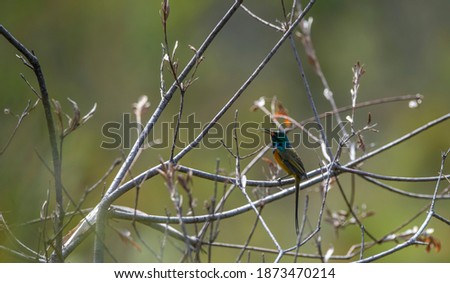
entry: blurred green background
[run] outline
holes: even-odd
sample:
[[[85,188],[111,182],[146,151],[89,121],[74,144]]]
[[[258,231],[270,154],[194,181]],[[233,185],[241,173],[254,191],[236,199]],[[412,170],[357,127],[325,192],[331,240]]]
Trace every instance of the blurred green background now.
[[[60,101],[66,113],[72,113],[67,97],[77,102],[82,112],[87,113],[96,102],[98,110],[88,123],[65,139],[63,155],[63,182],[74,200],[79,200],[85,189],[97,182],[114,160],[129,151],[101,149],[102,127],[107,122],[122,122],[123,113],[132,113],[132,104],[142,95],[147,95],[151,103],[147,119],[159,102],[159,70],[161,59],[163,36],[159,13],[161,1],[23,1],[1,0],[0,23],[27,47],[36,53],[43,68],[50,96]],[[324,73],[334,93],[338,107],[351,104],[352,66],[358,61],[365,65],[366,73],[362,79],[358,98],[359,102],[385,97],[421,93],[425,99],[418,109],[409,109],[407,101],[361,109],[357,113],[357,126],[364,127],[369,111],[380,132],[364,135],[369,150],[381,146],[436,118],[449,112],[450,60],[450,2],[446,0],[418,1],[317,1],[309,15],[313,17],[312,38]],[[206,124],[242,84],[282,35],[261,24],[240,9],[209,48],[197,73],[198,79],[186,94],[184,116],[195,113],[195,120]],[[0,158],[0,211],[16,236],[33,249],[38,249],[42,225],[23,224],[38,217],[49,190],[52,209],[54,196],[52,177],[38,157],[37,152],[51,165],[51,156],[43,110],[40,104],[23,122],[10,146]],[[249,111],[252,103],[260,97],[278,97],[288,109],[291,116],[300,121],[313,116],[289,45],[285,44],[220,122],[226,124],[232,121],[237,108],[240,122],[262,122],[262,113]],[[362,169],[381,174],[398,176],[436,176],[439,169],[440,153],[450,147],[449,122],[444,123],[366,162]],[[192,55],[189,44],[197,48],[233,1],[172,1],[168,27],[170,44],[178,43],[177,57],[182,68]],[[395,195],[356,178],[356,204],[365,206],[376,214],[363,222],[367,230],[379,237],[394,229],[410,218],[429,202]],[[0,41],[0,107],[20,115],[30,98],[33,102],[36,98],[19,74],[23,73],[34,87],[38,87],[32,72],[14,55],[18,52],[2,37]],[[449,227],[433,219],[430,226],[435,229],[434,236],[442,242],[442,251],[426,253],[425,247],[409,248],[384,258],[383,262],[450,262]],[[264,218],[283,247],[291,246],[295,239],[293,224],[293,198],[289,197],[266,206],[263,211]],[[138,208],[150,214],[165,215],[168,211],[174,216],[175,211],[161,177],[157,176],[142,186]],[[214,173],[217,157],[225,175],[234,173],[234,160],[223,147],[213,150],[202,147],[188,154],[180,163]],[[255,219],[254,211],[222,221],[217,241],[244,245]],[[324,252],[333,246],[336,254],[345,254],[352,244],[360,242],[360,229],[351,225],[337,234],[325,223],[321,233]],[[141,253],[122,240],[111,228],[106,239],[116,260],[124,262],[158,261],[156,257],[144,247]],[[171,240],[162,248],[163,234],[138,225],[144,241],[166,262],[179,261],[181,243]],[[243,1],[255,13],[273,23],[284,18],[279,1]],[[169,157],[169,149],[145,150],[133,169],[135,175]],[[210,199],[215,184],[195,178],[193,188],[197,201],[196,214],[205,214],[204,203]],[[309,65],[304,64],[319,112],[331,110],[329,105],[322,95],[322,86]],[[0,117],[1,147],[5,145],[18,119],[3,113]],[[66,260],[76,262],[92,261],[92,236]],[[212,258],[216,262],[235,261],[239,249],[214,248]],[[434,182],[417,184],[403,183],[392,184],[404,190],[431,194],[435,186]],[[320,197],[318,190],[310,189],[305,193],[310,195],[310,221],[315,224]],[[308,171],[318,166],[319,149],[301,150]],[[275,248],[264,230],[259,226],[250,245]],[[180,97],[177,93],[159,121],[171,122],[178,110]],[[332,190],[327,201],[328,209],[346,209],[338,190]],[[97,203],[104,188],[109,186],[115,171],[104,184],[89,196],[84,207],[92,207]],[[260,162],[248,173],[248,179],[266,179],[267,164]],[[224,209],[229,209],[247,203],[241,193],[236,190]],[[273,261],[274,255],[253,252],[243,261]],[[118,199],[116,204],[134,206],[135,190]],[[448,202],[438,201],[436,211],[449,219],[450,213]],[[111,225],[121,231],[133,230],[129,222],[111,221]],[[0,262],[19,261],[9,254],[0,250]],[[367,251],[367,255],[393,247],[392,242]],[[15,248],[2,232],[0,244]],[[349,176],[342,176],[343,183],[349,193]],[[422,222],[424,214],[403,230]],[[302,252],[315,252],[315,246],[304,247]],[[165,75],[167,86],[173,81],[167,71]],[[68,227],[73,227],[80,218],[75,218]],[[186,133],[181,133],[181,139],[187,139]],[[154,136],[159,137],[159,125]],[[298,44],[303,60],[305,55]]]

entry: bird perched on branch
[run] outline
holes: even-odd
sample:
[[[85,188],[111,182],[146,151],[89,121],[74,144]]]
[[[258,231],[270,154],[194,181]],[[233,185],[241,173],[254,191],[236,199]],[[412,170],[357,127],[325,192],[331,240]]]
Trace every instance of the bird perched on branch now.
[[[272,131],[268,129],[263,129],[266,133],[270,134],[272,143],[273,150],[273,154],[276,161],[282,169],[295,178],[295,224],[296,234],[299,235],[298,211],[299,185],[301,181],[307,178],[307,175],[302,161],[296,151],[293,149],[285,132],[280,130],[278,131]]]

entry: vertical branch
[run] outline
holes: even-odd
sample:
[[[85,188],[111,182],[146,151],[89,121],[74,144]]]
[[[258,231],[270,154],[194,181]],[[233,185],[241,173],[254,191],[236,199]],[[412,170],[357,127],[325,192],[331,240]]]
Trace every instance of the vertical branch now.
[[[314,115],[315,121],[319,127],[319,131],[321,135],[322,143],[321,141],[322,149],[323,153],[325,157],[330,163],[333,158],[333,155],[323,126],[320,120],[319,116],[312,94],[308,81],[305,74],[302,62],[298,54],[298,53],[293,39],[291,35],[289,38],[292,50],[297,63],[298,69],[304,84],[309,102]]]
[[[25,118],[26,117],[31,113],[31,111],[35,109],[41,99],[39,97],[32,105],[30,100],[29,99],[27,105],[20,115],[17,115],[17,123],[14,129],[7,140],[6,144],[3,147],[0,151],[0,156],[3,155],[11,143],[21,124]],[[9,109],[7,111],[5,108],[5,113],[11,114],[16,117]],[[34,90],[30,84],[24,79],[28,84],[33,91],[35,91]],[[22,78],[24,78],[23,75]]]
[[[289,38],[292,51],[296,61],[300,75],[306,90],[307,95],[311,108],[313,112],[315,121],[319,127],[319,131],[321,136],[321,143],[323,155],[327,159],[330,164],[328,170],[330,173],[336,161],[336,160],[331,151],[331,148],[324,129],[319,117],[308,81],[305,74],[302,62],[299,56],[292,35]],[[319,231],[321,223],[323,213],[325,205],[326,198],[331,178],[331,174],[328,174],[324,191],[321,208],[319,213],[318,222],[316,228],[300,245],[304,244],[306,242],[314,235]]]
[[[46,120],[52,155],[53,167],[55,186],[55,193],[56,205],[55,214],[56,216],[54,225],[55,237],[54,245],[55,251],[51,259],[52,262],[60,262],[64,261],[62,254],[62,232],[64,220],[63,195],[61,171],[61,164],[60,153],[58,149],[57,137],[54,123],[52,115],[51,104],[44,77],[38,58],[31,52],[0,24],[0,33],[21,53],[25,56],[29,63],[26,65],[31,67],[37,79],[39,86]]]
[[[168,0],[164,0],[161,5],[161,14],[163,30],[164,38],[163,51],[163,58],[161,68],[161,81],[160,83],[162,91],[164,84],[162,73],[163,64],[165,60],[167,61],[172,75],[174,79],[176,85],[180,91],[180,105],[176,123],[174,130],[174,136],[173,143],[171,148],[170,157],[170,162],[174,164],[174,153],[179,133],[180,122],[182,115],[184,103],[184,96],[186,89],[183,85],[179,78],[177,73],[178,69],[178,63],[175,59],[175,54],[178,44],[176,41],[172,54],[170,51],[167,28],[167,22],[170,12],[170,6]],[[165,93],[161,92],[162,96]]]
[[[170,161],[171,163],[175,163],[174,160],[174,156],[176,144],[178,139],[179,133],[180,124],[183,111],[184,103],[184,98],[185,90],[181,89],[180,101],[179,110],[177,115],[177,119],[174,131],[174,137],[172,147],[171,146]]]
[[[301,32],[297,32],[295,35],[299,37],[309,61],[313,67],[314,71],[320,79],[324,88],[323,92],[323,96],[327,99],[330,104],[334,114],[336,121],[344,136],[347,136],[347,132],[345,128],[339,113],[334,97],[333,93],[321,68],[321,66],[314,47],[311,36],[311,31],[313,20],[314,19],[310,17],[308,20],[304,20],[299,24]],[[297,5],[298,11],[301,13],[302,9],[300,1],[294,1]]]
[[[236,110],[235,113],[233,129],[233,137],[236,149],[235,150],[235,166],[236,184],[238,187],[245,188],[245,184],[243,184],[242,180],[240,164],[240,159],[241,159],[239,151],[239,146],[237,133],[238,119],[238,110]]]
[[[362,225],[360,226],[361,230],[361,240],[360,257],[360,261],[363,257],[365,246],[365,229],[364,225]]]

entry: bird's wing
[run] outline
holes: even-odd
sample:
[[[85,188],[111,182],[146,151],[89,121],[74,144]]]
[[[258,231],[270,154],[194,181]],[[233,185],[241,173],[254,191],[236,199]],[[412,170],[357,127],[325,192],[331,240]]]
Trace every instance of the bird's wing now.
[[[303,164],[300,158],[294,149],[288,148],[287,147],[284,151],[279,153],[280,157],[284,164],[291,172],[289,172],[293,174],[301,180],[307,178],[307,175]]]

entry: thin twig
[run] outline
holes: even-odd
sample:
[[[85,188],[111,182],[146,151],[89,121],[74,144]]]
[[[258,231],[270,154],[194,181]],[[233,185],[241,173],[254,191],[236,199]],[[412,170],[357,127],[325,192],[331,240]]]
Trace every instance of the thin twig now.
[[[0,152],[0,156],[4,154],[5,150],[6,151],[18,130],[23,121],[37,105],[39,101],[40,100],[36,100],[36,101],[32,106],[31,104],[31,100],[28,100],[28,101],[27,105],[18,118],[18,120],[14,129],[10,135],[6,143],[3,147]]]
[[[208,245],[208,262],[211,263],[212,255],[212,245],[211,245],[215,240],[217,235],[217,231],[215,231],[214,226],[214,221],[210,221],[210,229]],[[214,215],[216,207],[218,183],[216,180],[214,183],[214,190],[213,194],[211,198],[210,208],[209,210],[210,214]],[[220,167],[220,161],[218,158],[216,161],[216,175],[220,174],[219,173]],[[202,239],[200,235],[199,234],[197,238]],[[218,227],[218,222],[217,225]]]
[[[344,166],[339,165],[336,167],[340,170],[351,173],[353,174],[371,178],[376,179],[391,181],[404,182],[433,182],[437,181],[440,177],[439,176],[419,177],[411,177],[397,176],[393,176],[383,175],[351,168]],[[450,178],[450,175],[445,175],[442,177],[446,178]]]
[[[425,194],[421,194],[413,193],[401,190],[383,183],[373,178],[365,176],[362,176],[362,178],[380,187],[388,190],[395,193],[413,198],[424,199],[433,199],[434,197],[433,195]],[[450,195],[448,194],[446,195],[440,195],[435,198],[437,199],[450,199]]]
[[[340,113],[354,109],[364,108],[367,107],[395,102],[411,101],[412,100],[420,101],[424,99],[423,95],[418,94],[414,94],[416,95],[405,95],[389,97],[375,99],[358,103],[353,107],[350,105],[338,108],[329,112],[324,113],[319,115],[319,118],[323,118],[330,114]],[[302,124],[304,124],[315,120],[315,117],[311,117],[307,119],[302,121]]]
[[[295,43],[291,35],[289,38],[290,45],[293,52],[294,57],[297,63],[298,70],[306,90],[307,97],[314,115],[315,121],[319,127],[319,131],[321,136],[322,145],[326,148],[322,150],[325,157],[329,162],[333,159],[333,155],[323,126],[319,117],[318,113],[307,78],[304,70],[303,65],[296,48]]]
[[[269,22],[258,16],[251,11],[246,6],[242,5],[241,4],[242,9],[246,12],[253,18],[265,25],[273,29],[274,29],[279,32],[283,32],[284,30],[284,29],[277,26]]]
[[[364,225],[362,225],[360,226],[361,230],[361,241],[360,256],[360,260],[364,258],[363,257],[365,249],[365,230]]]
[[[436,213],[435,212],[433,216],[438,219],[447,224],[448,225],[450,225],[450,220],[445,218],[442,216]]]

